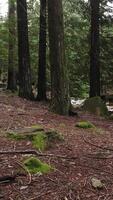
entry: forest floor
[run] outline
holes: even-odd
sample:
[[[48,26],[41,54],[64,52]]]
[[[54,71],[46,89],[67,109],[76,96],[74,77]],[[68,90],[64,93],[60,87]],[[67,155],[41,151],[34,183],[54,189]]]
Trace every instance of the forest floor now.
[[[16,141],[9,139],[5,136],[5,132],[9,130],[13,130],[37,124],[42,125],[47,130],[53,129],[61,133],[64,137],[64,141],[57,143],[52,147],[43,153],[52,154],[55,156],[41,157],[39,158],[54,167],[56,169],[48,174],[42,175],[37,174],[31,176],[26,173],[16,178],[15,181],[9,182],[0,182],[0,199],[9,200],[113,200],[113,121],[80,112],[78,117],[66,117],[57,115],[50,112],[48,108],[48,105],[37,102],[31,102],[10,94],[1,92],[0,95],[0,162],[0,177],[8,175],[13,175],[17,169],[22,167],[21,164],[22,158],[26,155],[20,154],[16,154],[12,155],[8,154],[5,155],[1,153],[2,151],[29,150],[33,149],[32,144],[25,140]],[[75,126],[78,121],[82,121],[84,120],[88,120],[96,126],[96,129],[80,129]],[[101,189],[93,187],[92,182],[93,177],[101,181],[103,185]],[[63,158],[56,157],[59,155]],[[61,156],[65,156],[68,158],[64,158]],[[29,177],[32,180],[29,182]]]

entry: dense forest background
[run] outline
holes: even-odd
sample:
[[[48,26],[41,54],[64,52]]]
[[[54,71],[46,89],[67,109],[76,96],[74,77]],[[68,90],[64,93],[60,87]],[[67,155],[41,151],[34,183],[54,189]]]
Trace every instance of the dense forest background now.
[[[70,95],[79,98],[84,98],[88,96],[89,86],[89,64],[90,34],[90,6],[88,2],[81,0],[70,0],[72,1],[63,0],[64,18],[65,41],[66,53],[66,59],[69,75],[69,85]],[[109,4],[108,1],[102,1],[101,3],[100,30],[101,28],[100,35],[100,58],[101,80],[101,93],[105,93],[109,90],[111,93],[113,86],[113,57],[112,59],[113,46],[111,45],[113,40],[113,25],[112,4]],[[37,84],[37,79],[38,57],[39,32],[40,4],[38,1],[29,0],[27,3],[28,9],[28,23],[29,35],[30,55],[32,75],[32,83]],[[8,16],[4,18],[1,17],[0,22],[0,73],[1,79],[7,76],[8,66],[8,51],[9,33],[8,29],[9,25],[9,21]],[[15,42],[15,48],[14,63],[16,72],[18,67],[17,44],[17,28],[11,35],[12,38]],[[49,55],[48,50],[49,52],[48,35],[47,38],[46,44],[47,50],[47,85],[48,91],[50,88],[50,70]],[[10,25],[16,26],[16,19],[10,22]]]

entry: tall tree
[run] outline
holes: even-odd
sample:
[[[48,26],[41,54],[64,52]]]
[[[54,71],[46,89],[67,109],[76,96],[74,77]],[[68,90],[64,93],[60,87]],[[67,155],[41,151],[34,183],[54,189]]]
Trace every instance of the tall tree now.
[[[64,34],[63,15],[62,0],[49,0],[48,3],[48,13],[49,35],[50,55],[51,75],[51,98],[52,96],[51,104],[52,110],[58,114],[67,115],[69,111],[69,100],[68,85],[67,70],[65,60],[64,38]]]
[[[15,46],[16,30],[16,21],[15,10],[16,12],[15,0],[9,0],[9,7],[8,16],[9,22],[8,20],[9,30],[9,42],[8,57],[8,80],[7,89],[14,91],[17,89],[16,84],[16,76],[15,61]]]
[[[27,11],[27,5],[26,0],[17,0],[17,13],[18,31],[18,52],[19,70],[19,96],[25,98],[30,99],[32,98],[32,94],[31,77],[30,58],[29,49],[28,32],[28,28]]]
[[[100,0],[90,0],[91,12],[91,42],[90,59],[90,97],[99,96],[100,96],[100,68],[99,57],[100,49],[99,32],[99,21],[100,15],[99,17],[100,9]]]
[[[39,58],[38,75],[38,94],[37,99],[40,100],[46,100],[46,0],[40,0],[40,25],[39,42]]]

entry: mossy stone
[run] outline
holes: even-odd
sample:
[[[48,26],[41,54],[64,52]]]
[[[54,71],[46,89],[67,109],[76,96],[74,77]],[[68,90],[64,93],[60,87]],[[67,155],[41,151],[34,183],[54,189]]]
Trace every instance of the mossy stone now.
[[[48,173],[54,169],[49,165],[45,163],[44,163],[35,157],[29,157],[31,158],[27,158],[24,162],[25,167],[26,167],[31,174],[42,173],[42,174],[47,173]]]
[[[19,134],[15,132],[8,132],[7,135],[8,138],[15,140],[22,140],[26,139],[26,136],[24,135]]]
[[[43,151],[47,148],[53,146],[51,145],[56,143],[54,142],[60,142],[64,140],[63,136],[54,130],[49,130],[51,131],[45,132],[42,128],[42,131],[36,130],[38,131],[35,131],[33,130],[35,129],[30,129],[34,132],[29,132],[30,128],[26,128],[21,131],[23,132],[19,132],[18,130],[14,132],[9,132],[7,133],[7,137],[14,140],[27,140],[32,141],[30,142],[34,145],[32,146],[38,150]],[[37,128],[36,126],[35,128]],[[29,131],[26,131],[27,130]]]
[[[95,128],[95,127],[91,122],[87,121],[80,121],[82,122],[78,122],[76,125],[76,127],[81,128],[87,129],[90,128]]]
[[[107,116],[108,114],[108,110],[106,105],[101,98],[97,96],[98,97],[93,97],[88,99],[84,102],[83,109],[84,110],[89,112],[98,116]]]
[[[60,142],[64,141],[64,139],[62,135],[54,130],[53,130],[46,132],[46,133],[48,140],[48,142],[59,142],[60,140]]]

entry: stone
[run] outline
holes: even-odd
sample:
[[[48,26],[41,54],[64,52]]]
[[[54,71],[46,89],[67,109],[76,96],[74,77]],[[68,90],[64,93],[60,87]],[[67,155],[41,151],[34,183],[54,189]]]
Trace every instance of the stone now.
[[[93,97],[85,100],[87,101],[84,102],[83,109],[85,111],[87,111],[98,116],[107,116],[108,114],[108,110],[106,105],[101,98],[97,96],[98,97]]]
[[[100,180],[96,178],[92,178],[91,180],[92,186],[96,189],[102,189],[103,188],[103,184],[102,184],[101,180]]]

